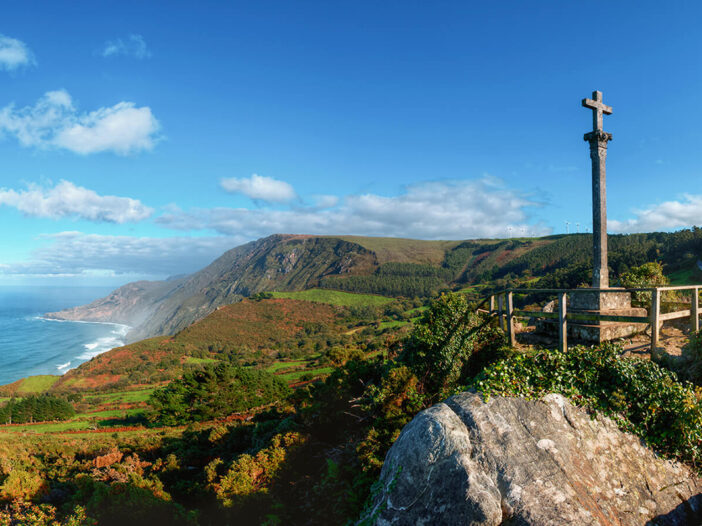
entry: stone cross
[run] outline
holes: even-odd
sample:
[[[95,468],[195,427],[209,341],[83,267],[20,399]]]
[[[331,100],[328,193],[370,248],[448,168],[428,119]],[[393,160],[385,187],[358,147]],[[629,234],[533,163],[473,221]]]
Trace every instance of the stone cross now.
[[[589,142],[592,165],[593,224],[593,288],[609,288],[607,234],[606,189],[606,166],[607,144],[612,138],[612,134],[603,131],[603,114],[612,114],[612,108],[602,103],[602,92],[594,91],[591,99],[582,99],[582,106],[591,109],[593,113],[593,131],[584,135],[584,140]]]

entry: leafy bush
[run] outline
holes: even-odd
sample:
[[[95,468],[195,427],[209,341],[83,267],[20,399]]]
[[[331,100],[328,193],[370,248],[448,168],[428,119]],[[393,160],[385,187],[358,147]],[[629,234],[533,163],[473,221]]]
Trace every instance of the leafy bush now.
[[[541,351],[530,354],[518,354],[488,367],[473,380],[471,386],[488,395],[507,395],[537,398],[548,393],[560,393],[576,403],[609,416],[624,430],[635,433],[653,447],[669,456],[698,465],[702,462],[702,391],[695,391],[692,385],[679,382],[675,374],[647,360],[621,358],[621,348],[607,343],[600,348],[577,347],[564,352],[555,350]]]
[[[619,281],[622,286],[628,288],[639,288],[663,286],[669,285],[669,280],[663,273],[663,268],[661,264],[657,262],[649,262],[631,269],[621,275]],[[644,306],[649,304],[650,294],[646,292],[633,292],[633,304],[637,306]],[[664,299],[671,301],[675,299],[673,294],[672,296],[670,292],[665,294]]]
[[[505,344],[504,335],[499,329],[490,327],[482,317],[474,313],[465,296],[461,294],[450,293],[441,295],[425,312],[406,343],[406,349],[402,359],[425,385],[426,390],[440,394],[447,388],[458,381],[471,356],[476,350],[476,344],[488,346],[494,350]]]
[[[290,389],[284,381],[265,371],[246,369],[228,364],[223,363],[216,365],[209,365],[202,370],[187,372],[179,379],[162,388],[155,390],[148,402],[155,409],[149,418],[165,425],[177,425],[197,421],[208,420],[283,400],[290,394]]]

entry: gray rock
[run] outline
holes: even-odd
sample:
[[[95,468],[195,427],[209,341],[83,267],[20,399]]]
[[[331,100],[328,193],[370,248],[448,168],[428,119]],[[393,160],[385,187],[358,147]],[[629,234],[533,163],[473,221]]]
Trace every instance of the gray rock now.
[[[561,395],[552,394],[537,402],[519,398],[491,397],[486,404],[478,394],[463,393],[421,412],[406,426],[386,457],[379,483],[380,489],[363,523],[381,525],[559,525],[702,525],[702,481],[685,466],[662,458],[644,446],[636,436],[621,432],[611,420],[603,417],[594,418],[584,410],[573,406]]]

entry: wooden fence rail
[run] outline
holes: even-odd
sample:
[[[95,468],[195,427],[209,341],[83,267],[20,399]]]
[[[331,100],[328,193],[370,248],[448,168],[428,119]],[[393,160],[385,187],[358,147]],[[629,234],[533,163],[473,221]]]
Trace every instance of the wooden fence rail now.
[[[684,318],[690,318],[690,330],[697,332],[700,328],[700,318],[699,293],[702,285],[674,286],[643,288],[598,289],[598,293],[647,292],[651,294],[651,308],[648,316],[624,316],[593,313],[567,312],[568,297],[573,294],[584,293],[592,293],[594,289],[508,289],[492,294],[481,303],[480,307],[489,301],[489,311],[480,311],[498,316],[500,328],[506,331],[511,346],[516,344],[514,321],[519,318],[540,318],[557,320],[559,337],[559,349],[567,350],[568,322],[616,322],[649,324],[651,328],[651,352],[654,357],[658,347],[660,326],[663,321]],[[514,294],[556,294],[558,301],[558,312],[527,311],[514,308]],[[690,291],[690,309],[661,313],[662,293],[671,291]]]

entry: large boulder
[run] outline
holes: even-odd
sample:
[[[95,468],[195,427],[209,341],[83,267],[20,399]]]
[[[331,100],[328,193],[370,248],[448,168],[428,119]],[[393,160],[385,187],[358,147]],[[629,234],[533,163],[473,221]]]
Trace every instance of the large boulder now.
[[[607,417],[594,417],[584,410],[573,406],[563,396],[551,394],[539,401],[502,397],[485,398],[473,393],[461,393],[420,413],[406,426],[386,457],[373,505],[363,522],[380,525],[633,525],[702,525],[702,480],[684,465],[663,459],[642,444],[636,436],[623,432]]]

